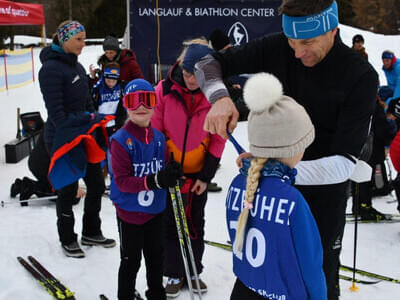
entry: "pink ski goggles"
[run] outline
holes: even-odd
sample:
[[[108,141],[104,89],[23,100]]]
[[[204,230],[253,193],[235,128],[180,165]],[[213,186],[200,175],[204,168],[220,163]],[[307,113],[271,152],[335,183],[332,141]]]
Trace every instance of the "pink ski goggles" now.
[[[144,105],[147,109],[151,109],[155,107],[157,101],[156,100],[156,96],[155,92],[151,91],[137,91],[139,92],[130,93],[126,94],[123,98],[123,105],[126,109],[131,110],[136,110],[140,105]]]

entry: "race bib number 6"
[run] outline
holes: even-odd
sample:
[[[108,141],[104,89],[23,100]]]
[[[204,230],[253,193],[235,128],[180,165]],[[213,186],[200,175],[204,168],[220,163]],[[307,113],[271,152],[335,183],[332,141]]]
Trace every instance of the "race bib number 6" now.
[[[150,190],[148,191],[142,191],[138,193],[138,202],[140,206],[146,207],[151,206],[154,200],[154,191]]]

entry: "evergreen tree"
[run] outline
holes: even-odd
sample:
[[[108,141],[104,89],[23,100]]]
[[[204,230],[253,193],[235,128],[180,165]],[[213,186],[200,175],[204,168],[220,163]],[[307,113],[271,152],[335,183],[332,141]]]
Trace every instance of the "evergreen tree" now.
[[[354,21],[354,25],[360,28],[368,30],[379,33],[388,34],[399,34],[398,26],[399,27],[398,21],[400,16],[399,3],[395,4],[397,0],[353,0],[353,10],[355,13]]]
[[[127,23],[126,20],[126,0],[116,0],[110,1],[104,0],[97,8],[94,12],[89,21],[87,25],[87,31],[95,33],[91,37],[103,38],[111,33],[118,37],[122,37],[124,33],[125,27]]]
[[[339,18],[340,23],[348,25],[352,25],[353,23],[353,19],[355,16],[355,14],[353,8],[353,0],[337,0],[338,7],[339,11]]]

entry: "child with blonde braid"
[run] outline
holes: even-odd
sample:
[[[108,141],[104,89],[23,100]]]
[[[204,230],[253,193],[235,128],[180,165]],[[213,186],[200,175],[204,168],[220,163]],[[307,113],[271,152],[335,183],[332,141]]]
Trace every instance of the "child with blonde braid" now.
[[[244,88],[244,99],[250,110],[248,122],[248,134],[251,156],[243,158],[239,175],[233,181],[229,189],[226,204],[227,225],[230,237],[233,242],[233,270],[237,278],[230,300],[247,299],[327,300],[327,290],[322,266],[323,254],[321,242],[317,226],[307,203],[299,191],[294,187],[296,172],[295,166],[301,159],[306,148],[313,142],[315,133],[313,124],[304,108],[291,98],[283,95],[282,86],[278,79],[271,74],[259,73],[248,80]]]

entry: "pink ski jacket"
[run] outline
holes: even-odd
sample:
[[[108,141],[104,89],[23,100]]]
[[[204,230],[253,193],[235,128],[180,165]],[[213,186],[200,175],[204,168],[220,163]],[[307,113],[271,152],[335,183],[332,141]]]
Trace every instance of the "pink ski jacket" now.
[[[202,173],[199,179],[209,182],[215,174],[216,168],[225,146],[225,140],[216,134],[211,134],[203,129],[204,122],[207,114],[211,107],[210,103],[199,89],[195,91],[190,91],[185,87],[181,69],[178,65],[174,65],[171,69],[169,76],[166,80],[162,80],[156,87],[157,101],[154,114],[151,121],[152,126],[162,132],[166,135],[166,142],[168,151],[174,153],[174,159],[181,163],[183,151],[185,152],[184,157],[183,169],[185,174],[196,173]],[[202,168],[209,164],[213,165],[208,166],[210,173]]]

